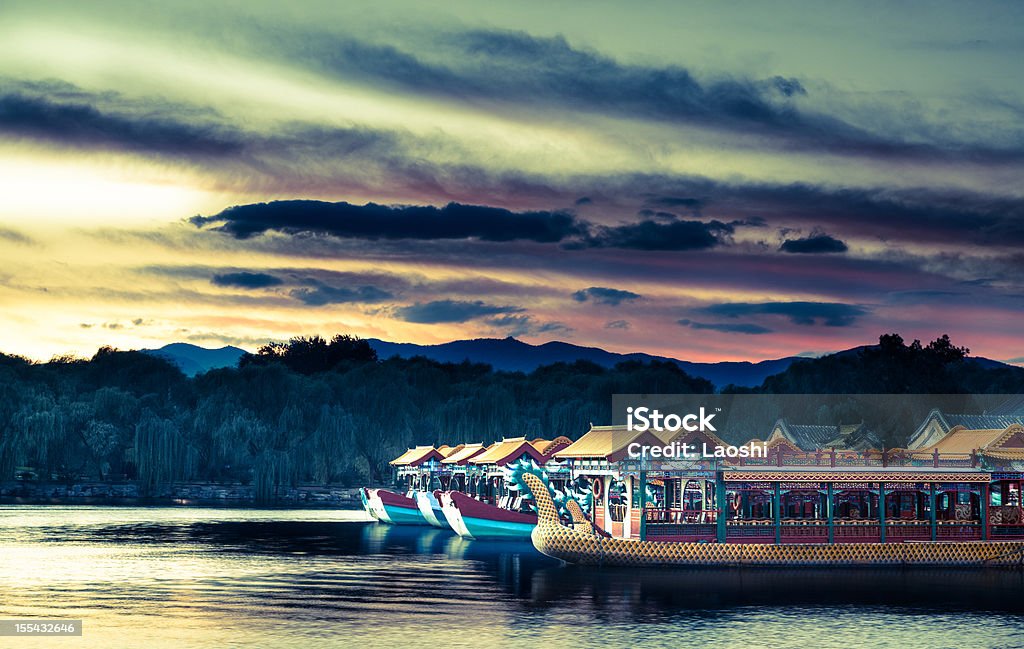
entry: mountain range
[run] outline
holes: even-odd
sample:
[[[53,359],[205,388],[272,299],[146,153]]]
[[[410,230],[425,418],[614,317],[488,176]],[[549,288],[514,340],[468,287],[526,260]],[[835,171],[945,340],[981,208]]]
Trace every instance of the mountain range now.
[[[798,356],[754,363],[743,362],[698,363],[640,353],[617,353],[594,347],[586,347],[558,341],[534,345],[509,337],[502,339],[487,338],[455,341],[434,345],[423,345],[367,339],[380,358],[423,356],[437,361],[458,363],[465,360],[488,364],[499,370],[529,372],[542,365],[562,362],[589,361],[604,367],[611,367],[620,362],[632,360],[646,362],[658,360],[676,363],[690,375],[704,378],[719,386],[731,384],[746,386],[759,385],[767,376],[784,371]],[[235,366],[245,350],[231,346],[214,349],[208,349],[187,343],[172,343],[158,349],[147,349],[141,351],[171,360],[186,374],[191,376],[216,368]]]
[[[732,384],[746,386],[760,385],[765,377],[784,371],[798,356],[752,363],[727,361],[715,363],[698,363],[637,352],[622,354],[594,347],[588,347],[557,341],[534,345],[509,337],[502,339],[481,339],[461,340],[435,345],[419,345],[408,343],[396,343],[373,339],[368,340],[381,359],[395,356],[408,357],[420,355],[443,362],[460,362],[464,360],[487,363],[498,369],[528,372],[542,365],[560,362],[570,363],[579,360],[587,360],[603,367],[611,367],[620,362],[661,360],[675,363],[692,376],[705,378],[717,386]]]
[[[465,360],[488,364],[498,370],[530,372],[540,366],[560,362],[589,361],[606,368],[624,361],[665,361],[675,363],[691,376],[705,378],[719,388],[730,384],[747,387],[758,386],[769,376],[782,372],[802,357],[795,356],[757,362],[726,361],[714,363],[699,363],[637,352],[624,354],[557,341],[534,345],[510,337],[502,339],[486,338],[454,341],[435,345],[390,342],[372,338],[367,340],[381,358],[423,356],[437,361],[458,363]],[[235,366],[245,350],[231,346],[209,349],[186,343],[173,343],[160,348],[141,351],[169,359],[190,376],[216,368]],[[974,361],[988,368],[1002,366],[1001,362],[974,356]],[[865,347],[858,347],[835,353],[840,355],[858,352]]]

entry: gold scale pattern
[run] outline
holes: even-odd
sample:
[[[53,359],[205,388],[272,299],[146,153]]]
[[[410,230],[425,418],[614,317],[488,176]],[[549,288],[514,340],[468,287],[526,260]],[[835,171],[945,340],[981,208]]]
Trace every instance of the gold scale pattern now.
[[[549,490],[536,476],[525,474],[523,478],[533,493],[538,509],[538,523],[531,535],[535,547],[544,554],[567,562],[588,565],[648,566],[669,565],[692,566],[934,566],[1024,567],[1024,541],[997,541],[818,544],[743,544],[658,542],[602,537],[591,532],[567,527],[561,523]],[[570,511],[574,522],[578,513]]]

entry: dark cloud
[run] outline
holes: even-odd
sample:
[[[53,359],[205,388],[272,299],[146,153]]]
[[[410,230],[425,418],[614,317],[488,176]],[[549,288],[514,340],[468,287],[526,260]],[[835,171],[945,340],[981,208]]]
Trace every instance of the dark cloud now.
[[[723,244],[723,237],[734,233],[733,225],[716,221],[705,222],[697,221],[674,221],[666,224],[648,220],[617,226],[597,226],[581,245],[586,247],[609,248],[619,248],[652,251],[676,251],[708,249]],[[567,247],[579,247],[576,243]]]
[[[537,211],[517,212],[495,207],[450,203],[440,208],[432,206],[387,206],[370,203],[360,206],[342,202],[334,203],[306,200],[294,200],[236,206],[209,217],[197,216],[190,220],[197,228],[216,223],[215,229],[226,232],[237,238],[245,238],[271,230],[292,234],[325,234],[345,238],[380,239],[466,239],[473,238],[489,241],[530,240],[540,242],[557,242],[582,232],[584,228],[571,213],[559,211]]]
[[[588,287],[590,288],[580,290],[573,293],[572,298],[579,302],[585,302],[591,300],[600,304],[607,304],[616,306],[625,301],[631,301],[641,298],[639,294],[630,291],[603,287]]]
[[[489,304],[479,300],[473,301],[463,301],[446,299],[422,303],[416,303],[408,306],[396,308],[395,313],[396,317],[407,322],[425,324],[448,323],[460,323],[488,316],[521,313],[524,309],[512,306],[502,306]]]
[[[1024,200],[1017,197],[992,195],[964,190],[920,187],[907,189],[832,187],[803,183],[790,184],[721,182],[705,178],[632,175],[625,175],[619,178],[592,179],[595,185],[600,183],[609,194],[644,191],[653,196],[671,187],[702,196],[702,211],[706,217],[716,218],[732,227],[761,227],[770,222],[777,226],[830,229],[835,228],[883,239],[988,246],[1024,246]]]
[[[627,330],[631,328],[631,323],[626,320],[613,320],[615,321],[610,321],[605,324],[605,329],[618,329]]]
[[[845,242],[825,234],[819,234],[808,237],[797,239],[788,239],[784,241],[780,247],[780,251],[790,253],[806,253],[810,254],[823,253],[839,253],[846,252],[848,248]]]
[[[538,325],[535,329],[535,333],[551,333],[555,332],[568,333],[574,331],[574,329],[563,323],[559,322],[549,322]]]
[[[646,219],[619,226],[595,226],[561,211],[535,213],[566,216],[551,218],[551,225],[540,230],[564,235],[563,244],[566,248],[606,247],[663,250],[707,249],[721,244],[737,227],[788,226],[804,230],[819,226],[882,239],[890,242],[939,243],[963,246],[1024,247],[1024,199],[991,196],[974,192],[921,188],[894,191],[878,188],[833,188],[808,184],[722,183],[707,178],[634,174],[577,177],[571,181],[554,181],[540,177],[511,174],[495,176],[467,171],[465,192],[513,199],[515,195],[545,198],[553,205],[568,199],[582,188],[600,189],[608,196],[626,197],[641,192],[648,193],[671,186],[684,187],[705,197],[702,209],[711,221]],[[259,204],[250,212],[244,209],[219,227],[240,237],[276,227],[287,228],[287,216],[281,208],[274,219],[262,216]],[[419,222],[409,227],[409,238],[427,238],[426,226]],[[332,227],[330,218],[327,224],[312,222],[294,231],[327,231]],[[382,237],[367,214],[356,222],[370,234]],[[196,225],[213,224],[217,217],[195,217]],[[374,206],[382,211],[403,209]],[[314,242],[307,239],[302,245],[311,247]],[[457,234],[467,235],[470,226]]]
[[[618,114],[726,124],[731,122],[772,124],[778,127],[801,121],[799,114],[786,101],[801,84],[776,77],[765,81],[724,79],[705,84],[697,81],[688,70],[677,66],[653,67],[624,65],[596,52],[572,47],[563,37],[534,37],[524,32],[476,30],[450,34],[443,42],[458,52],[448,63],[436,62],[390,45],[371,44],[354,39],[340,39],[335,35],[305,39],[300,52],[294,45],[282,44],[313,65],[349,77],[361,77],[435,95],[526,101]]]
[[[574,330],[561,322],[538,323],[531,315],[504,315],[485,319],[485,323],[499,330],[505,335],[515,337],[529,335],[537,335],[545,333],[569,333]]]
[[[708,323],[698,322],[687,319],[682,319],[677,321],[680,325],[699,330],[710,330],[728,333],[737,333],[754,335],[772,333],[771,329],[756,324],[748,323]]]
[[[20,93],[0,94],[0,131],[12,136],[47,139],[66,145],[122,149],[176,155],[222,156],[240,153],[244,145],[238,134],[218,124],[199,118],[195,110],[171,107],[162,111],[160,104],[136,105],[130,110],[101,109],[79,98],[75,100],[59,100]],[[93,101],[98,101],[99,97],[89,97]]]
[[[371,285],[367,285],[351,287],[345,286],[332,286],[316,280],[309,279],[305,282],[311,286],[290,290],[289,295],[310,306],[322,306],[332,304],[363,303],[377,303],[392,299],[394,294]]]
[[[923,114],[906,109],[892,115],[901,125],[884,133],[875,133],[838,117],[810,110],[799,103],[807,91],[800,80],[778,76],[762,79],[727,77],[697,80],[688,69],[678,66],[626,65],[598,52],[570,45],[563,36],[537,37],[520,31],[472,30],[455,32],[433,41],[431,51],[421,54],[385,44],[376,44],[330,34],[302,34],[301,41],[280,37],[276,45],[282,56],[347,79],[358,78],[373,84],[459,101],[473,100],[553,108],[702,125],[761,138],[773,138],[787,149],[800,149],[879,157],[900,157],[929,160],[954,157],[993,162],[1024,159],[1020,141],[1003,148],[968,146],[953,141],[919,142],[906,139],[905,133],[926,130],[935,138],[949,137],[949,132],[927,125]]]
[[[821,323],[826,326],[839,327],[852,326],[858,318],[868,314],[869,310],[862,306],[842,303],[794,301],[790,302],[743,303],[725,303],[708,306],[701,310],[707,313],[719,316],[734,318],[756,315],[777,315],[787,317],[793,324],[809,326]]]
[[[284,282],[280,278],[266,273],[257,273],[244,271],[236,272],[217,274],[211,279],[211,283],[218,286],[252,289],[264,288],[281,285]]]
[[[760,204],[763,210],[784,213],[790,221],[813,220],[818,223],[825,221],[844,227],[859,228],[867,234],[887,238],[891,237],[914,241],[942,241],[950,243],[971,243],[988,246],[1024,244],[1024,201],[1013,198],[1001,198],[965,192],[922,189],[903,190],[859,189],[830,189],[803,184],[784,186],[758,186],[738,187],[738,199],[748,204]]]

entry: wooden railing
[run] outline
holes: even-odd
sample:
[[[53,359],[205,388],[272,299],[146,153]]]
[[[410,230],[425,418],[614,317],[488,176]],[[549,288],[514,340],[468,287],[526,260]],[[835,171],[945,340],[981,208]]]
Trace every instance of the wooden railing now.
[[[712,523],[682,523],[680,524],[661,524],[649,525],[646,529],[647,538],[653,540],[711,541],[716,539],[716,525]]]
[[[861,467],[910,467],[914,466],[964,468],[977,466],[979,457],[974,453],[954,453],[940,454],[936,451],[932,453],[917,453],[905,450],[895,451],[857,453],[827,449],[804,452],[782,450],[778,447],[768,452],[767,457],[747,458],[737,458],[734,463],[743,466],[777,466],[782,467],[795,466],[844,467],[856,466]]]
[[[833,538],[839,542],[861,541],[866,542],[881,540],[881,524],[876,521],[850,520],[835,520],[833,527]],[[784,519],[779,526],[779,535],[783,541],[800,540],[810,542],[814,539],[824,540],[828,535],[828,525],[826,520],[802,520]],[[773,521],[768,519],[752,520],[735,520],[727,522],[727,539],[769,539],[775,536],[775,526]],[[888,521],[885,526],[887,541],[929,540],[931,536],[931,522],[926,520]],[[936,526],[936,538],[946,540],[972,540],[981,538],[981,524],[976,521],[937,521]],[[1019,526],[1000,535],[1006,536],[1021,534],[1024,530]]]
[[[715,521],[719,510],[660,509],[648,508],[645,511],[646,520],[648,524],[666,524],[675,525],[687,523],[706,523]]]

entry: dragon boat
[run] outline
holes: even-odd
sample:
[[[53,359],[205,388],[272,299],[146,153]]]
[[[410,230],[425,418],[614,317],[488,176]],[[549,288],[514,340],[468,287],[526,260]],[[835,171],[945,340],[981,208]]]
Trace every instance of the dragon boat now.
[[[561,513],[558,496],[539,476],[526,472],[518,478],[537,504],[538,522],[530,537],[541,553],[573,564],[621,566],[902,567],[1024,567],[1024,529],[1020,494],[1024,479],[1019,464],[1024,457],[1024,427],[1019,422],[972,430],[962,426],[917,437],[913,449],[802,449],[799,443],[819,445],[826,434],[840,434],[837,429],[817,431],[817,441],[804,439],[813,432],[780,423],[766,442],[752,441],[768,450],[762,458],[634,459],[624,451],[631,443],[725,444],[707,433],[684,433],[681,439],[652,439],[652,433],[633,433],[621,427],[594,427],[576,443],[556,454],[570,462],[572,475],[591,480],[595,497],[588,507],[569,500]]]

